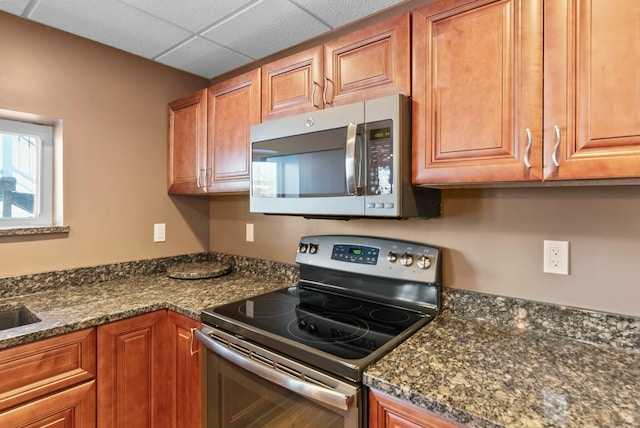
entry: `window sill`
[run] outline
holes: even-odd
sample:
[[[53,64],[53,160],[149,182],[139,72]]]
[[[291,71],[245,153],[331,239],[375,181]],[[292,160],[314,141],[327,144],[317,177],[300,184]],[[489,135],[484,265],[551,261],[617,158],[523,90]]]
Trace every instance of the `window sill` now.
[[[36,235],[64,234],[68,234],[70,230],[70,226],[53,226],[49,227],[28,227],[22,228],[0,229],[0,238],[5,237],[27,236]]]

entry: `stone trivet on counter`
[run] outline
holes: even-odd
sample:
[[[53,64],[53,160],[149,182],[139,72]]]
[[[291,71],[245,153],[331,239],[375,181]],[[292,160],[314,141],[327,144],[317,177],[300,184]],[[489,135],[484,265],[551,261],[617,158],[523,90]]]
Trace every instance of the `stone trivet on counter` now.
[[[200,279],[213,278],[225,275],[231,272],[231,267],[228,263],[208,262],[202,262],[200,263],[185,263],[167,267],[167,275],[172,278],[179,279]]]

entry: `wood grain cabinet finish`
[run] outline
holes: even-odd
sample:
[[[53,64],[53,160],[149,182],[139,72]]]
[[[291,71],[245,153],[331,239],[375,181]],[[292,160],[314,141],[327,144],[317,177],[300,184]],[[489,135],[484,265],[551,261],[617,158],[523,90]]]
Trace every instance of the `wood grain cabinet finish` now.
[[[170,419],[172,428],[198,428],[202,427],[201,384],[201,356],[199,342],[193,337],[193,329],[199,327],[200,323],[169,310],[167,328],[167,349],[171,354],[168,359],[169,367],[165,372],[170,384],[168,390],[172,394],[171,405],[172,410]]]
[[[92,428],[96,426],[96,399],[95,382],[93,380],[43,397],[11,409],[0,414],[0,426],[5,427],[46,428],[56,427],[65,428]]]
[[[373,390],[369,390],[369,428],[460,428],[464,426],[457,423],[443,418],[412,405],[408,404],[386,394]]]
[[[413,15],[413,180],[415,184],[471,183],[534,180],[542,180],[542,0],[441,0],[415,10]]]
[[[168,194],[196,194],[205,192],[205,177],[207,170],[207,91],[204,89],[193,94],[184,97],[169,104],[168,165]]]
[[[92,380],[96,374],[96,334],[94,329],[88,329],[0,351],[0,411],[86,381]]]
[[[395,93],[411,94],[410,63],[410,14],[406,13],[325,43],[262,66],[262,120],[264,121],[346,104]]]
[[[170,405],[166,390],[166,357],[163,353],[163,330],[166,320],[166,310],[151,313],[98,326],[98,386],[97,399],[98,407],[97,416],[99,428],[117,428],[162,427],[167,425],[167,411]]]
[[[636,0],[620,0],[613,3],[606,0],[545,1],[544,22],[544,100],[545,180],[622,178],[640,177],[640,50],[640,34],[637,24],[640,20],[640,3]],[[556,148],[558,129],[561,141]]]
[[[407,13],[367,27],[324,44],[324,70],[325,80],[323,89],[325,105],[336,106],[396,93],[411,95],[410,63],[411,59],[410,28],[410,15]]]
[[[260,91],[260,69],[256,69],[208,88],[208,163],[211,173],[207,175],[207,193],[248,191],[249,187],[250,159],[250,125],[260,123],[261,110]]]
[[[314,111],[323,108],[323,46],[317,46],[265,65],[261,67],[262,79],[262,121]]]

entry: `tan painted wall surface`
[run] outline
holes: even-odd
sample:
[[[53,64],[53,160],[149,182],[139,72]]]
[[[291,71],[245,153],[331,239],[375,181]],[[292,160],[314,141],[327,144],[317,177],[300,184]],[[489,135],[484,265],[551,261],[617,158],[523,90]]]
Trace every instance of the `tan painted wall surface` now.
[[[64,224],[71,227],[68,237],[0,238],[0,276],[6,276],[204,251],[208,249],[209,202],[205,199],[171,198],[166,193],[167,135],[167,102],[209,85],[207,80],[80,38],[0,12],[0,109],[19,111],[63,119],[64,207]],[[167,243],[153,243],[153,223],[167,223]]]
[[[303,235],[338,233],[385,236],[430,243],[444,248],[443,282],[445,286],[597,310],[640,316],[640,275],[638,271],[640,252],[640,186],[621,186],[617,187],[590,187],[444,190],[443,195],[443,213],[440,218],[427,220],[355,220],[349,221],[307,220],[303,218],[249,214],[248,196],[229,196],[213,198],[211,204],[211,250],[293,263],[298,238]],[[543,243],[545,239],[570,241],[570,276],[543,274]],[[254,223],[255,243],[245,243],[245,226],[247,222]]]

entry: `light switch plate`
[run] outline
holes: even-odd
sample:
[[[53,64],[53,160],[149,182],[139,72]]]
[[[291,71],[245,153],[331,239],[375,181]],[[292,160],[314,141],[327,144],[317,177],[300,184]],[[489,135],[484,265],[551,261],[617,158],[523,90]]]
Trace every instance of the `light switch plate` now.
[[[162,223],[164,224],[154,224],[154,242],[165,242],[166,240],[166,224]]]

